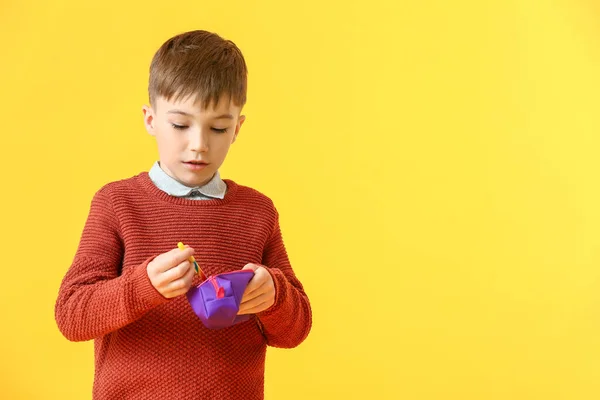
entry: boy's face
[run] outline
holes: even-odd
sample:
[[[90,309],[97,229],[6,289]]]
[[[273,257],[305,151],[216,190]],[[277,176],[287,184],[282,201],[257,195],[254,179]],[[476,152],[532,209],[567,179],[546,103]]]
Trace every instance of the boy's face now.
[[[230,146],[236,139],[242,124],[245,120],[245,116],[240,115],[241,108],[233,104],[227,96],[221,96],[219,103],[202,109],[199,102],[194,103],[194,96],[177,102],[170,101],[158,96],[153,107],[143,106],[144,121],[147,131],[156,138],[161,168],[169,175],[183,184],[190,187],[203,185],[210,181],[225,159]]]

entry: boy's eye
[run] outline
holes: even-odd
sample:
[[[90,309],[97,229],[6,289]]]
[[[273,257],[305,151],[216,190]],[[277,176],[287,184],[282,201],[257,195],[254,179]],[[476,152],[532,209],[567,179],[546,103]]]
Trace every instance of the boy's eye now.
[[[180,125],[172,123],[173,124],[171,124],[173,128],[178,130],[182,130],[187,128],[188,127],[184,125]]]
[[[210,128],[214,131],[218,133],[225,133],[227,132],[227,128],[220,129],[216,128]]]

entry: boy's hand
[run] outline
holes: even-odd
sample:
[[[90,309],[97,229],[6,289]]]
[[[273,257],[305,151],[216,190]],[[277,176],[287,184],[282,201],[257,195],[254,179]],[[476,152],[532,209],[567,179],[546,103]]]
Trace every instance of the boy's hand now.
[[[186,293],[191,286],[195,274],[195,270],[192,263],[188,259],[194,252],[193,248],[187,246],[182,250],[177,248],[159,255],[150,262],[147,267],[147,273],[151,283],[155,287],[158,292],[166,298],[173,298]]]
[[[274,304],[275,296],[275,286],[271,275],[265,267],[254,264],[247,264],[242,270],[254,270],[254,275],[245,290],[240,306],[238,315],[247,314],[255,314],[266,310]]]

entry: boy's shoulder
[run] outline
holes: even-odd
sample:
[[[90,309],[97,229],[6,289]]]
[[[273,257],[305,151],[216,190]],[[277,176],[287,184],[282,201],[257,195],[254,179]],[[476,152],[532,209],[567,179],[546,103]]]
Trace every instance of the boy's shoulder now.
[[[235,181],[228,179],[224,179],[225,183],[226,181],[229,187],[231,183],[236,186],[237,186],[238,196],[242,196],[242,197],[264,202],[272,204],[273,202],[271,198],[262,192],[256,189],[249,186],[243,185],[235,182]]]
[[[145,173],[143,172],[136,175],[130,177],[117,180],[106,183],[99,188],[96,192],[96,196],[99,195],[104,195],[110,197],[119,196],[119,194],[127,195],[130,194],[134,194],[141,189],[139,179]]]
[[[241,208],[248,210],[252,213],[261,213],[264,215],[278,216],[278,212],[272,199],[264,193],[250,186],[240,184],[230,179],[224,179],[228,187],[228,191],[230,190],[234,192],[231,201],[241,206]]]

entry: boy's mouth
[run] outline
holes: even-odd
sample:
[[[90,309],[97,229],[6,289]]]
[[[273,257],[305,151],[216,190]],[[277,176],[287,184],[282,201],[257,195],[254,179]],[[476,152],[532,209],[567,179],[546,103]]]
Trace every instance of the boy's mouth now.
[[[192,161],[188,161],[184,162],[187,163],[199,165],[206,165],[207,163],[203,161],[190,160]]]
[[[209,164],[203,161],[190,160],[192,161],[187,161],[183,163],[190,169],[193,170],[200,170],[204,168]]]

